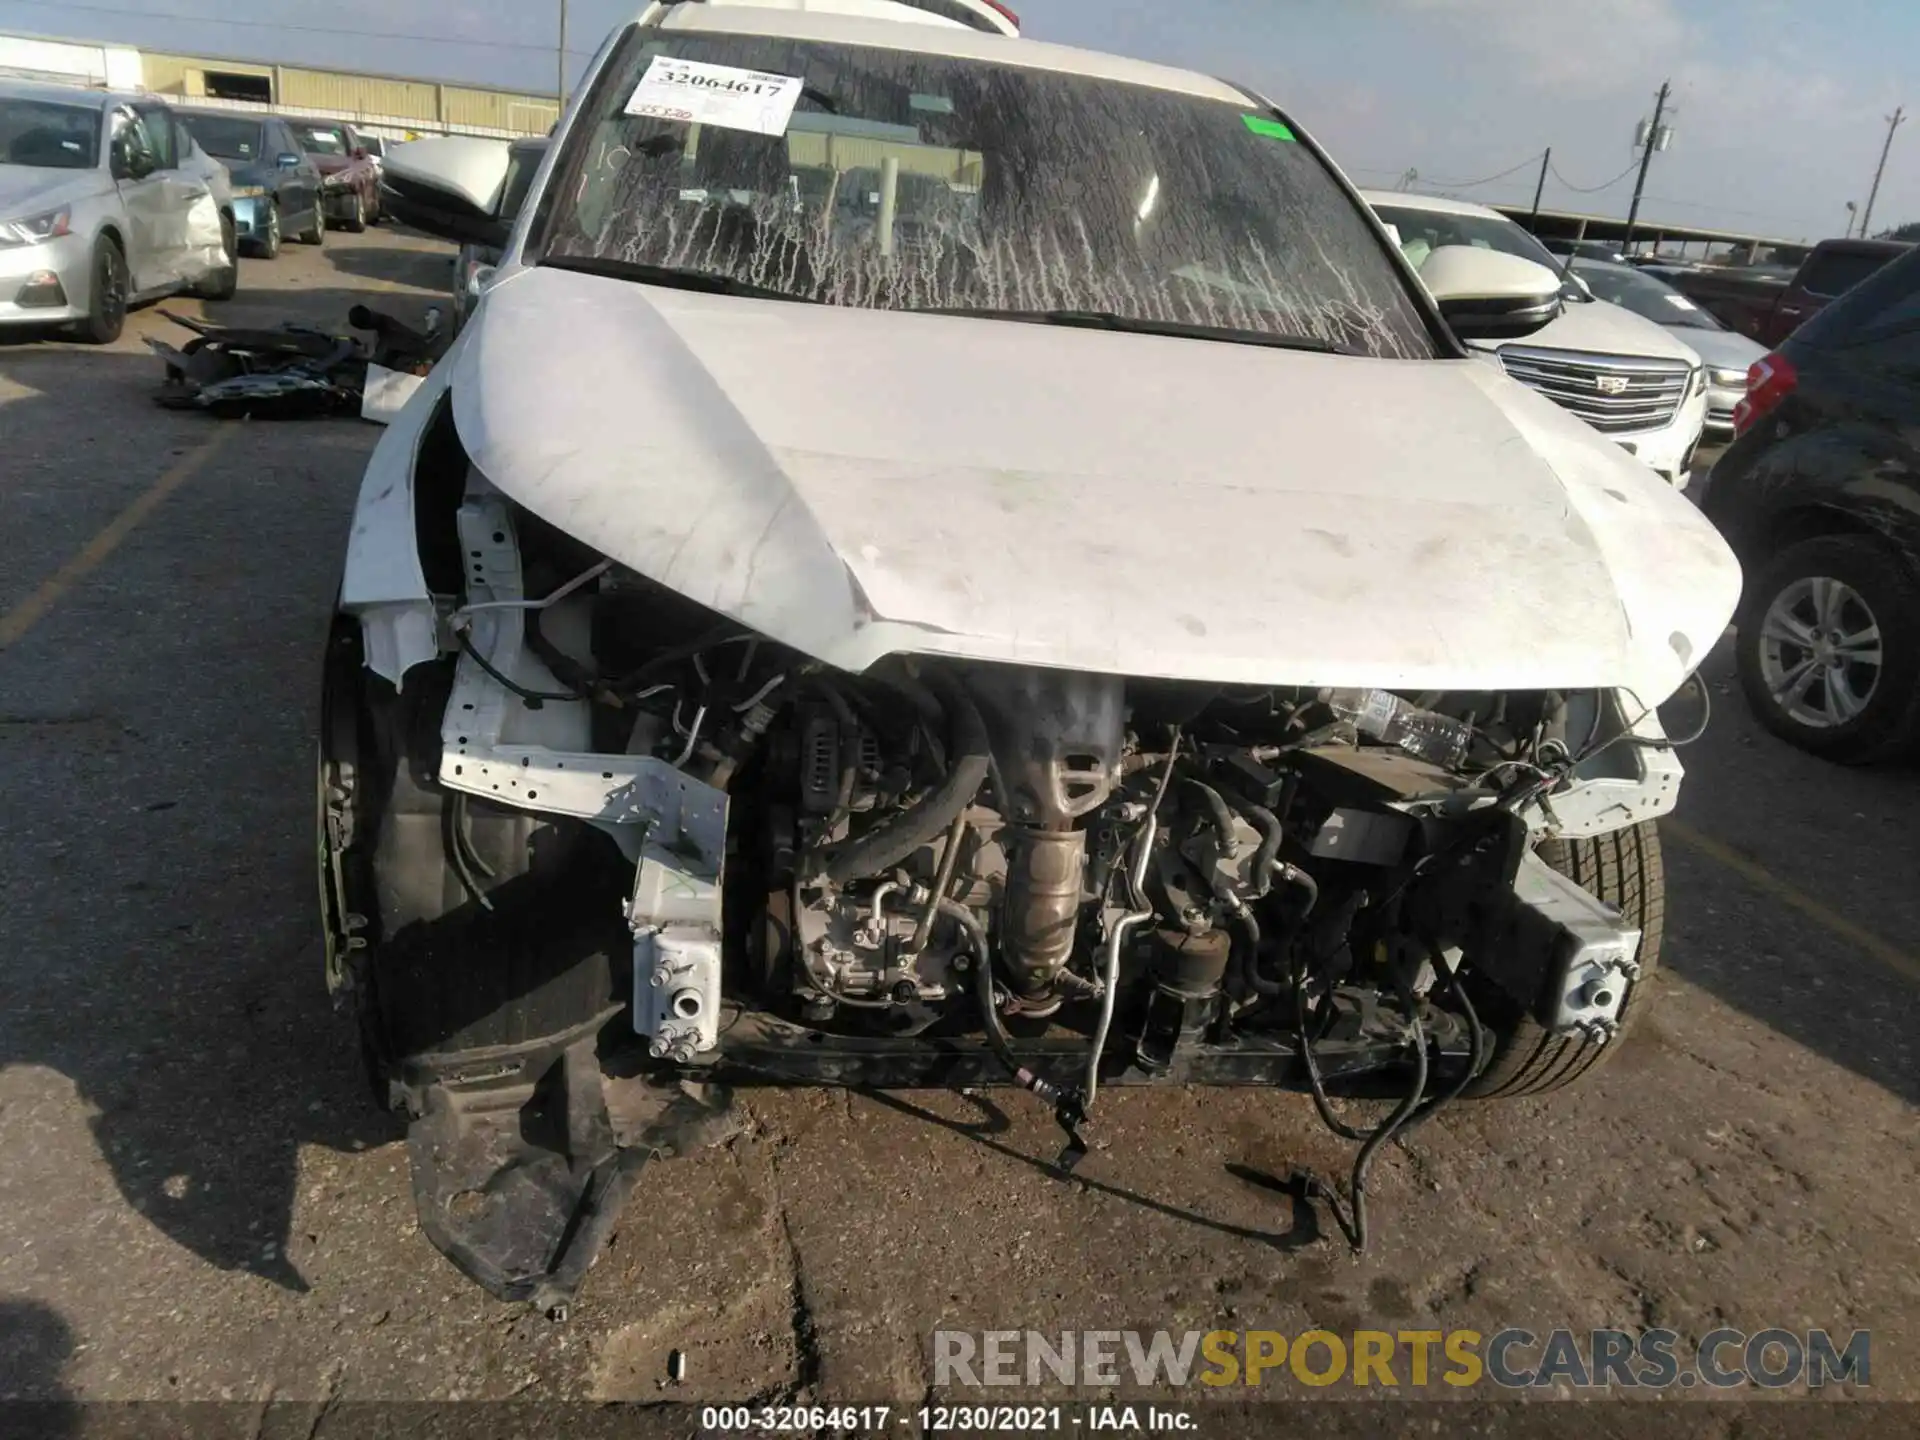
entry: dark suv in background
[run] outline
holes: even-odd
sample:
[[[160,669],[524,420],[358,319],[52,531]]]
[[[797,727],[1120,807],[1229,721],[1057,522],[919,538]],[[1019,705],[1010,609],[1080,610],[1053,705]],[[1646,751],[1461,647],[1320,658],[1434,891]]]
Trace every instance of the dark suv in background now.
[[[1824,306],[1914,247],[1904,242],[1864,239],[1821,240],[1793,272],[1767,267],[1657,265],[1648,268],[1730,328],[1766,346],[1777,345]]]
[[[1852,764],[1912,751],[1920,741],[1920,250],[1910,250],[1810,318],[1750,371],[1747,396],[1735,413],[1737,439],[1714,468],[1701,504],[1740,557],[1746,576],[1738,623],[1737,658],[1742,687],[1767,728],[1811,752]]]

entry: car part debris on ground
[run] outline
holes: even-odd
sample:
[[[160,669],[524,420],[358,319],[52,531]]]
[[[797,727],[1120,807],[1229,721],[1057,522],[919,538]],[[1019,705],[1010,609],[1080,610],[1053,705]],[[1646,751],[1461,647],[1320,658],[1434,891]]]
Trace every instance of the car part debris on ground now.
[[[390,316],[356,304],[347,314],[350,327],[373,334],[372,343],[304,323],[286,322],[275,328],[227,327],[163,311],[167,319],[195,332],[195,338],[179,348],[149,337],[147,344],[166,364],[165,378],[154,399],[170,409],[205,409],[222,418],[303,418],[358,413],[385,423],[413,387],[405,382],[426,374],[445,347],[437,308],[428,312],[426,328],[418,331]]]

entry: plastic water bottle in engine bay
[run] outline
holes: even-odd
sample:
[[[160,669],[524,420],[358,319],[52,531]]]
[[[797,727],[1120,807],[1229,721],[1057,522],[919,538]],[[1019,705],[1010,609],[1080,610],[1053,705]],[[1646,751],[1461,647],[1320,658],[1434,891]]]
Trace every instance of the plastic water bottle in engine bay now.
[[[1351,721],[1361,733],[1397,746],[1421,758],[1450,770],[1458,768],[1464,761],[1473,733],[1471,726],[1455,718],[1419,708],[1391,693],[1377,689],[1335,689],[1327,693],[1327,704],[1336,714]]]

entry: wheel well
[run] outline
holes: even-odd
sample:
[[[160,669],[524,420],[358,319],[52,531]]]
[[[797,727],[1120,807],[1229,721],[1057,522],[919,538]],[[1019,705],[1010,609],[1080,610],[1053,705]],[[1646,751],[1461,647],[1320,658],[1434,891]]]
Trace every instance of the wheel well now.
[[[99,235],[111,241],[120,251],[123,258],[126,254],[126,246],[125,241],[115,226],[110,223],[102,226]]]
[[[459,593],[465,585],[465,564],[455,518],[465,495],[470,462],[454,422],[450,395],[443,397],[419,445],[413,475],[416,541],[427,587],[436,593]]]
[[[1856,534],[1884,540],[1889,538],[1886,529],[1858,513],[1841,507],[1821,504],[1795,507],[1775,517],[1763,535],[1756,560],[1800,541],[1836,535]]]

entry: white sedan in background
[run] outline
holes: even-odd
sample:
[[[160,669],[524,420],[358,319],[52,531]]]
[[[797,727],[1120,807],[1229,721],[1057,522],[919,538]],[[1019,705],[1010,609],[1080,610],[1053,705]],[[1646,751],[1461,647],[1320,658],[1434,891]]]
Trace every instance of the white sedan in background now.
[[[152,96],[130,96],[38,84],[0,83],[0,326],[70,324],[82,339],[105,344],[119,337],[129,305],[185,290],[215,301],[231,297],[238,284],[231,183],[225,168],[205,154],[171,110]]]

